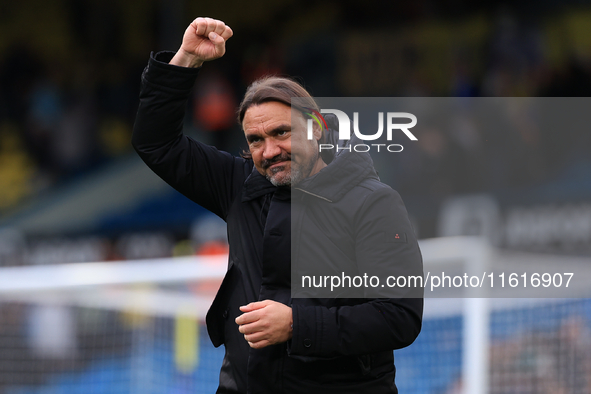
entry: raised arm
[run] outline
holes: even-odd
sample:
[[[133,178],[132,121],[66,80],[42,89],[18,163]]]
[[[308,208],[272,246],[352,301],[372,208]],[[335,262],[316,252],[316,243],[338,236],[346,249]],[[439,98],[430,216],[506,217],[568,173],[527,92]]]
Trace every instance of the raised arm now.
[[[186,30],[181,47],[176,53],[164,52],[152,56],[142,76],[140,98],[140,103],[133,131],[132,144],[140,156],[157,175],[187,197],[224,219],[231,202],[252,169],[252,162],[231,155],[193,140],[182,133],[186,104],[200,67],[206,61],[217,59],[225,53],[225,41],[232,36],[232,30],[222,22],[207,18],[196,18]]]

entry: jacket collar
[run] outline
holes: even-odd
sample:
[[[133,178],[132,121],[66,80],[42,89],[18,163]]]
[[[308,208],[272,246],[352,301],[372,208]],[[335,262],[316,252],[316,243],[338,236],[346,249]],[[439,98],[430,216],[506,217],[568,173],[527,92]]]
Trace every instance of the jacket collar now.
[[[294,189],[330,202],[335,202],[339,200],[362,181],[367,178],[379,179],[373,166],[373,162],[369,154],[365,153],[349,152],[346,151],[341,154],[337,155],[329,164],[313,176],[306,179],[294,186]]]
[[[253,166],[252,172],[247,178],[244,183],[244,189],[242,197],[242,202],[247,202],[262,196],[266,194],[275,192],[278,188],[275,186],[268,180],[264,176],[259,173],[257,169]]]

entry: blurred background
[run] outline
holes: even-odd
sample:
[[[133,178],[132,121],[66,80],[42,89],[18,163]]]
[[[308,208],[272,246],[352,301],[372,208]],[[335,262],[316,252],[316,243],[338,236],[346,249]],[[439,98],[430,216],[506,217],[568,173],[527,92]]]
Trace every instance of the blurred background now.
[[[303,82],[314,96],[521,97],[581,97],[580,105],[591,92],[591,2],[582,0],[502,1],[301,1],[279,0],[204,2],[181,0],[0,0],[0,267],[10,267],[227,253],[224,223],[167,186],[146,168],[129,146],[138,99],[140,75],[152,51],[177,49],[186,26],[198,15],[224,20],[235,31],[223,58],[204,66],[186,113],[185,133],[237,155],[246,145],[233,113],[249,83],[265,74],[290,75]],[[420,239],[451,235],[486,235],[499,250],[560,256],[591,256],[591,132],[585,124],[580,131],[556,128],[555,133],[540,133],[534,128],[516,129],[495,140],[495,132],[458,124],[455,130],[435,129],[419,137],[419,142],[395,168],[379,168],[382,178],[401,193]],[[169,316],[159,323],[126,311],[35,305],[31,302],[0,302],[0,391],[11,392],[129,392],[128,388],[114,388],[103,382],[129,366],[125,379],[141,382],[146,378],[132,371],[170,368],[166,392],[211,392],[216,383],[221,352],[213,349],[201,327]],[[559,303],[529,305],[509,310],[501,308],[491,315],[491,393],[591,393],[591,302],[582,299]],[[401,393],[452,393],[461,390],[462,317],[455,311],[428,319],[419,342],[399,356]],[[170,338],[180,338],[211,362],[194,361],[191,351],[182,359]],[[186,288],[196,293],[215,291],[215,284]]]

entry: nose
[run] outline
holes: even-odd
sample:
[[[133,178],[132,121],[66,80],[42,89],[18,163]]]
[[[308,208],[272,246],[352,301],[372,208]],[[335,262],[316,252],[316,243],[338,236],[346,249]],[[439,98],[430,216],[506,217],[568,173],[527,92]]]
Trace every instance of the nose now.
[[[263,158],[268,160],[273,158],[280,154],[281,154],[281,149],[278,143],[272,139],[267,140],[265,144],[263,152]]]

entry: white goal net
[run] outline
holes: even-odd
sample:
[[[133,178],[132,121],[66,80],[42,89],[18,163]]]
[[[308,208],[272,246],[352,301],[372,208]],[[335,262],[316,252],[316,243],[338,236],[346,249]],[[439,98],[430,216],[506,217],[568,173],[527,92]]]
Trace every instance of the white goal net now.
[[[0,393],[12,394],[143,393],[215,393],[224,348],[213,348],[204,325],[204,317],[226,268],[226,256],[214,257],[191,257],[136,261],[106,262],[0,268]],[[426,298],[423,329],[418,339],[408,348],[395,351],[398,389],[402,393],[448,394],[457,393],[483,394],[488,393],[591,393],[591,300],[586,298],[570,299],[490,299],[477,298]],[[518,258],[510,254],[495,253],[480,240],[471,237],[420,241],[426,266],[473,263],[475,258],[484,267]],[[539,261],[539,256],[525,254],[517,257],[525,263]]]

